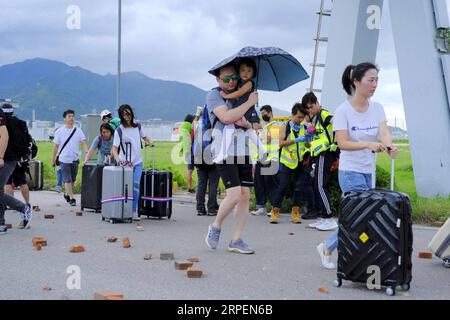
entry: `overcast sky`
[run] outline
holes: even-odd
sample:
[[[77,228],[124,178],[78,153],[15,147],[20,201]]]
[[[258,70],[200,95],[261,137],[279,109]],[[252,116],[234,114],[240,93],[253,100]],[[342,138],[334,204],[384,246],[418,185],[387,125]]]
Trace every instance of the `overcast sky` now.
[[[215,86],[215,79],[207,73],[207,69],[246,46],[274,46],[282,48],[295,56],[310,74],[313,57],[317,18],[316,12],[321,0],[296,1],[290,0],[264,1],[250,0],[229,0],[225,2],[214,0],[123,0],[122,37],[122,71],[139,71],[153,78],[186,82],[207,90]],[[36,57],[52,59],[79,66],[100,74],[116,73],[117,45],[117,0],[0,0],[0,66]],[[394,116],[399,126],[404,127],[404,116],[393,41],[391,31],[389,13],[385,4],[383,14],[377,62],[381,69],[379,87],[375,99],[385,106],[390,123],[394,125]],[[308,80],[279,93],[260,92],[260,103],[269,104],[287,110],[303,96],[310,84]],[[66,11],[70,5],[78,5],[81,11],[81,29],[69,30],[66,24],[70,15]],[[321,46],[320,59],[325,60],[326,46]],[[319,72],[317,82],[320,88],[323,72]],[[329,24],[325,22],[323,33],[326,37]]]

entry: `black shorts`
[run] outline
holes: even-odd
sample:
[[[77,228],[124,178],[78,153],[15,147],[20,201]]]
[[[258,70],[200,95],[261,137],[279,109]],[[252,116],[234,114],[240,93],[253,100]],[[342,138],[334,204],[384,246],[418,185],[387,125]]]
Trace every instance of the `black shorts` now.
[[[13,172],[9,178],[7,182],[7,185],[14,184],[15,187],[27,184],[26,177],[26,167],[22,167],[16,166]]]
[[[254,186],[252,171],[252,165],[248,156],[243,161],[242,157],[240,162],[237,157],[229,159],[223,164],[217,164],[220,176],[222,179],[226,189],[241,186],[250,188]]]

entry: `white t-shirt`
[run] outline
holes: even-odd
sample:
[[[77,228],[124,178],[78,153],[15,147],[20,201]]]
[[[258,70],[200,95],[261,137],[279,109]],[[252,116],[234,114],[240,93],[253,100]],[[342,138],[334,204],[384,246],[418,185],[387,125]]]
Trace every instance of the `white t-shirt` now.
[[[71,163],[79,159],[79,146],[81,142],[86,140],[85,136],[83,132],[80,128],[76,128],[76,131],[59,156],[59,161],[63,163]],[[58,152],[59,153],[64,144],[67,140],[75,128],[67,128],[65,125],[55,131],[54,138],[54,143],[59,145]]]
[[[114,135],[113,146],[119,148],[120,144],[120,139],[118,131],[118,128],[121,128],[122,132],[122,142],[123,148],[127,148],[125,143],[131,143],[131,157],[129,154],[126,159],[125,152],[127,150],[122,150],[122,147],[120,147],[119,157],[121,161],[125,161],[131,158],[131,162],[133,166],[140,164],[142,162],[141,139],[145,138],[146,136],[141,127],[140,131],[138,127],[134,128],[125,128],[122,124],[115,130]]]
[[[374,142],[378,141],[380,123],[387,122],[383,106],[377,102],[369,101],[369,106],[367,111],[363,113],[357,112],[348,101],[346,101],[338,107],[334,115],[333,124],[334,131],[347,130],[349,141],[360,142]],[[364,150],[350,151],[341,150],[339,162],[339,170],[346,171],[352,171],[362,173],[372,173],[373,167],[375,160],[375,156],[369,148]]]

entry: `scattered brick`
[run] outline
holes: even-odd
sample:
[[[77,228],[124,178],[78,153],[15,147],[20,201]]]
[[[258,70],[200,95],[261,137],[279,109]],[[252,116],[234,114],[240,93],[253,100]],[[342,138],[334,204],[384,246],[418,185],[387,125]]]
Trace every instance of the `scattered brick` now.
[[[105,300],[113,301],[122,300],[126,300],[122,297],[116,296],[107,296]]]
[[[32,210],[35,212],[40,212],[41,210],[39,206],[38,205],[34,205],[33,207],[32,205]]]
[[[419,252],[419,256],[417,256],[421,259],[432,259],[432,253],[430,252]]]
[[[12,224],[5,224],[6,229],[12,229]]]
[[[187,274],[188,278],[201,278],[203,274],[203,271],[199,269],[196,269],[190,268],[188,269],[187,270]]]
[[[200,262],[199,258],[197,257],[193,257],[186,260],[193,263],[197,263]]]
[[[136,228],[137,231],[144,231],[144,227],[140,225],[139,224]]]
[[[78,253],[85,252],[85,250],[84,246],[80,246],[82,245],[78,246],[74,246],[70,248],[70,252],[73,253]]]
[[[118,293],[114,292],[101,292],[97,293],[97,291],[94,295],[94,300],[114,300],[110,298],[119,298],[123,300],[124,298],[123,294]]]
[[[163,260],[174,260],[175,256],[174,258],[174,253],[172,252],[164,252],[160,254],[160,259]]]
[[[33,237],[32,240],[33,246],[35,246],[39,244],[41,246],[47,246],[47,240],[45,238],[41,237]]]
[[[318,289],[319,292],[323,294],[325,294],[329,293],[329,290],[326,288],[322,287]]]
[[[175,268],[178,270],[186,270],[192,267],[193,265],[193,263],[191,262],[177,262],[176,260],[175,264]]]
[[[152,256],[152,254],[148,253],[147,252],[144,256],[144,260],[151,260]]]
[[[131,246],[130,241],[128,237],[126,237],[122,240],[123,244],[123,248],[130,248]]]
[[[34,245],[35,250],[37,251],[41,251],[42,247],[40,244],[35,244],[37,245]]]
[[[46,286],[43,287],[43,290],[46,291],[51,291],[52,289],[52,288],[46,285]]]
[[[83,214],[83,212],[76,212],[76,216],[82,216]]]
[[[44,217],[46,219],[54,219],[54,215],[52,214],[45,214]]]
[[[287,235],[295,235],[295,233],[291,231],[287,233],[289,234]]]
[[[431,224],[435,227],[436,227],[440,228],[441,227],[444,225],[444,222],[440,221],[436,221]]]
[[[113,236],[111,237],[109,237],[107,241],[107,242],[112,243],[116,242],[118,239],[117,237]]]

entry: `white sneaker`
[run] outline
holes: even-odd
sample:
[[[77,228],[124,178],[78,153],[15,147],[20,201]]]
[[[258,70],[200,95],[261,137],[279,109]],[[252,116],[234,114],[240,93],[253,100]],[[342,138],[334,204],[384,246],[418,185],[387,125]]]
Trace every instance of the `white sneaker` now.
[[[318,230],[323,231],[330,231],[335,230],[339,227],[338,226],[337,222],[333,219],[327,219],[327,220],[315,228]]]
[[[141,221],[141,218],[137,215],[139,214],[134,214],[132,220],[135,221]]]
[[[323,224],[325,219],[321,218],[319,218],[319,220],[313,223],[308,224],[308,226],[306,227],[312,228],[316,228],[320,225]]]
[[[251,212],[252,215],[259,215],[264,214],[266,213],[265,208],[259,208],[256,210]]]
[[[320,243],[316,248],[319,254],[321,261],[323,267],[327,269],[331,270],[336,268],[334,264],[331,260],[331,254],[330,256],[326,256],[325,253],[325,245],[324,243]]]

